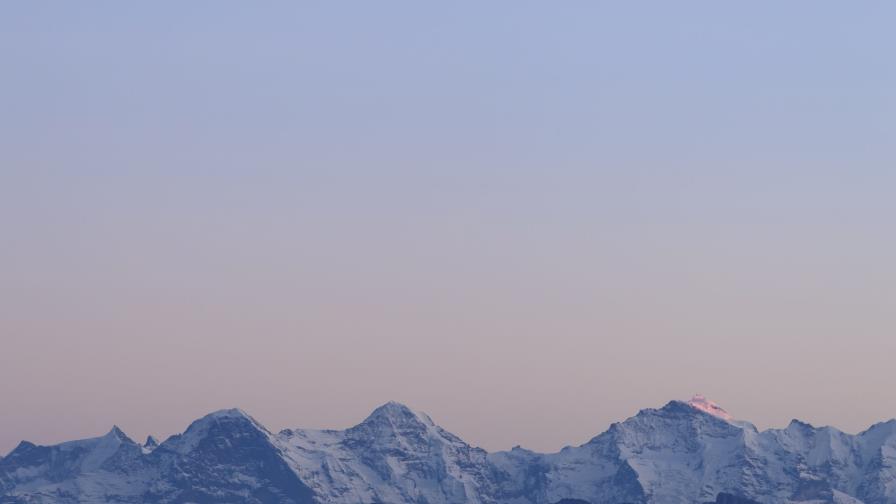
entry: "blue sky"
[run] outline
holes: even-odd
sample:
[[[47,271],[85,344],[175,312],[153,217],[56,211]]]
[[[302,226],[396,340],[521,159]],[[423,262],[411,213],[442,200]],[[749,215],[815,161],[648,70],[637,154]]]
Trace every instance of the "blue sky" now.
[[[896,414],[896,401],[887,390],[894,347],[894,258],[896,87],[892,2],[586,2],[316,3],[161,2],[11,3],[0,14],[0,224],[5,235],[0,253],[0,398],[0,452],[22,438],[45,442],[102,433],[114,422],[133,435],[169,434],[208,410],[238,405],[271,426],[348,426],[378,404],[394,398],[426,411],[448,428],[485,448],[556,448],[583,440],[638,409],[702,391],[735,414],[763,425],[782,425],[792,416],[854,430]]]

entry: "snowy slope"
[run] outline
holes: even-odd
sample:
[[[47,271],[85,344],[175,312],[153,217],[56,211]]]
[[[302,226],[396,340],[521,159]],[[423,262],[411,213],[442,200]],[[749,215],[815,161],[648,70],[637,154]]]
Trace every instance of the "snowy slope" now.
[[[43,448],[24,442],[0,463],[0,503],[207,503],[228,502],[301,504],[313,502],[311,494],[284,460],[280,451],[271,441],[271,435],[259,424],[239,410],[224,410],[206,416],[196,421],[182,434],[171,437],[156,448],[148,450],[130,440],[116,428],[103,437]]]
[[[335,503],[410,502],[444,503],[465,502],[476,504],[493,501],[487,497],[491,494],[486,454],[483,450],[471,447],[455,436],[435,425],[429,417],[396,403],[389,403],[377,409],[359,425],[344,431],[287,430],[280,433],[278,440],[295,470],[323,501]]]
[[[720,504],[779,503],[896,504],[896,420],[877,424],[856,436],[794,420],[786,428],[759,431],[748,422],[739,421],[709,399],[699,396],[687,402],[673,401],[659,409],[645,409],[580,446],[545,455],[520,448],[491,454],[471,446],[434,423],[429,417],[397,403],[384,404],[357,426],[342,431],[290,429],[274,434],[241,410],[221,410],[195,421],[183,432],[159,444],[152,439],[139,446],[116,427],[103,437],[41,447],[24,442],[0,460],[0,503],[199,503],[474,504],[637,504]]]
[[[0,462],[0,497],[0,502],[17,502],[10,496],[17,495],[28,496],[36,502],[103,502],[108,496],[121,496],[125,499],[133,497],[139,485],[135,485],[129,470],[142,454],[139,446],[122,433],[116,426],[103,437],[68,442],[48,447],[34,445],[24,441]]]

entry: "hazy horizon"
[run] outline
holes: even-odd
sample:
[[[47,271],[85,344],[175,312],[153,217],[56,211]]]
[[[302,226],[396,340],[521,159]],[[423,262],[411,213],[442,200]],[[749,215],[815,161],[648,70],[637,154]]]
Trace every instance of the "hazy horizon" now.
[[[287,427],[347,428],[390,399],[424,412],[466,441],[493,451],[521,445],[544,452],[578,444],[639,410],[701,393],[761,428],[785,426],[793,418],[854,432],[896,416],[892,371],[896,345],[896,197],[896,77],[893,3],[790,2],[633,4],[495,2],[314,4],[221,2],[59,3],[33,1],[0,6],[0,439],[0,455],[23,439],[44,444],[104,434],[115,423],[134,439],[179,433],[193,420],[218,408],[241,407],[274,431]]]
[[[425,411],[415,408],[411,405],[391,400],[377,405],[369,411],[361,415],[355,420],[341,426],[310,426],[298,424],[288,424],[275,427],[245,409],[237,407],[227,408],[220,408],[206,413],[190,420],[179,430],[170,432],[158,433],[150,431],[140,435],[135,435],[120,425],[112,423],[106,430],[81,438],[50,440],[35,444],[45,444],[49,445],[89,438],[101,437],[116,427],[120,429],[135,442],[142,444],[151,436],[159,443],[163,443],[169,437],[183,433],[193,421],[199,420],[204,416],[231,409],[239,409],[251,417],[272,432],[276,433],[285,429],[342,430],[358,425],[378,408],[390,403],[396,403],[401,404],[419,413],[423,413],[430,417],[435,424],[458,436],[465,441],[471,442],[461,434],[453,430]],[[592,438],[605,432],[612,424],[607,424],[586,438],[569,442],[557,447],[538,450],[547,453],[559,452],[563,448],[569,446],[579,446],[585,444]],[[686,398],[673,398],[664,403],[650,406],[645,406],[636,411],[612,421],[611,423],[622,422],[638,414],[641,410],[650,409],[661,409],[673,401],[688,402]],[[876,424],[896,420],[895,417],[876,421],[858,431],[846,431],[834,425],[812,425],[816,427],[832,427],[849,434],[859,434]],[[523,443],[517,443],[511,446],[487,449],[488,452],[506,451],[518,446],[528,449],[534,448]],[[786,424],[773,426],[756,426],[758,430],[762,431],[770,429],[785,429],[790,422]],[[737,423],[745,421],[751,423],[749,419],[733,416],[732,420]],[[5,456],[14,446],[8,450],[0,453],[0,457]],[[812,424],[802,419],[794,417],[791,421],[796,420]],[[472,446],[483,447],[473,442]],[[24,439],[20,441],[35,441]]]

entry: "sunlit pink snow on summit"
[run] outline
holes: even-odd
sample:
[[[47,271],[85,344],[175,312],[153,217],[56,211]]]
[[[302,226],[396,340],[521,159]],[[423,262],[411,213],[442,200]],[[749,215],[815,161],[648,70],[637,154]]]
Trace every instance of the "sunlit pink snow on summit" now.
[[[728,421],[732,421],[734,418],[725,410],[717,404],[700,394],[695,394],[687,403],[692,407]]]

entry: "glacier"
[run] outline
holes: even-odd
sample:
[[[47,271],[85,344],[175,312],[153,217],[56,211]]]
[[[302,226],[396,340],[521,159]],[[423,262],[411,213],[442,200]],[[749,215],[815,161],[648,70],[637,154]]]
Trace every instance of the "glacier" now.
[[[0,504],[138,503],[427,504],[822,504],[896,504],[896,420],[879,423],[856,435],[794,420],[784,429],[759,430],[748,422],[736,420],[718,405],[699,395],[689,401],[672,401],[660,408],[646,408],[579,446],[545,454],[520,448],[490,453],[471,445],[435,424],[430,417],[393,401],[379,407],[358,425],[345,430],[286,429],[275,434],[240,409],[219,410],[195,421],[183,432],[160,443],[151,437],[140,445],[116,427],[100,437],[44,447],[24,441],[0,460]]]

